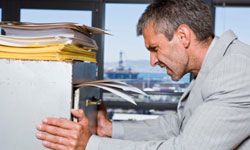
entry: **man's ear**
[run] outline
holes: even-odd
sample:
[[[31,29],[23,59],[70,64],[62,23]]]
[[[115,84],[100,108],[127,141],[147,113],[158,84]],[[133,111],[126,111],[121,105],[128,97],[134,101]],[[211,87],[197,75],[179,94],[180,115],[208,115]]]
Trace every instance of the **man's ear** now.
[[[178,37],[181,41],[182,42],[184,47],[187,48],[190,46],[191,36],[191,31],[192,31],[186,24],[182,24],[177,28],[176,33]]]

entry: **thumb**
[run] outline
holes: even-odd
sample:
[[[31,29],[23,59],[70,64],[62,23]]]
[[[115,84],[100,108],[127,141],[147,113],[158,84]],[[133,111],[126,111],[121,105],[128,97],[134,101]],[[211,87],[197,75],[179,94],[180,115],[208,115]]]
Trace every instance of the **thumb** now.
[[[72,109],[71,112],[73,116],[74,117],[79,121],[81,121],[85,116],[85,115],[82,109]]]

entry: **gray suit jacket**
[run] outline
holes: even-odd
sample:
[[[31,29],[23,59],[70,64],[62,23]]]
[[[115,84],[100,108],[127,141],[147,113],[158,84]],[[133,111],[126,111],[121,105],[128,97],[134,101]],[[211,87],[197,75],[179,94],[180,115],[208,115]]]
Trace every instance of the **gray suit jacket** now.
[[[89,141],[86,149],[93,150],[161,150],[218,150],[241,149],[250,149],[250,142],[249,138],[250,134],[250,46],[239,41],[232,31],[227,31],[219,38],[215,38],[207,53],[201,69],[196,79],[192,81],[186,92],[182,96],[178,105],[177,113],[166,115],[154,120],[139,121],[133,122],[123,122],[122,126],[125,134],[119,139],[102,138],[97,136],[92,136]]]

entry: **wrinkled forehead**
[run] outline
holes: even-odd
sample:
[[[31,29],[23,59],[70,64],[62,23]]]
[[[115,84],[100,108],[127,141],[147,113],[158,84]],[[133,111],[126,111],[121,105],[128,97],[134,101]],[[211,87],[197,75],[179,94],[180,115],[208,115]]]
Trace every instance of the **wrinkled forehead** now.
[[[143,31],[144,43],[148,50],[152,51],[153,50],[158,46],[161,44],[158,44],[164,41],[166,41],[166,38],[164,34],[155,32],[155,29],[153,25],[149,25],[151,26],[147,26]]]
[[[150,43],[155,43],[153,42],[156,35],[155,28],[154,30],[154,25],[152,24],[148,24],[143,30],[143,35],[144,41],[146,46],[152,44]]]
[[[146,30],[150,30],[155,32],[156,33],[159,31],[157,29],[158,27],[155,21],[153,20],[148,20],[144,25],[143,30],[143,34]]]

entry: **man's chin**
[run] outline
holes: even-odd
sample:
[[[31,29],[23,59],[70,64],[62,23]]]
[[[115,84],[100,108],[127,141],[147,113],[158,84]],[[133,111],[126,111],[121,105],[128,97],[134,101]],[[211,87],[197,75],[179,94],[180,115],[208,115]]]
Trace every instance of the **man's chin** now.
[[[169,75],[173,81],[178,81],[182,78],[180,76],[176,76],[172,74],[173,75]]]
[[[170,78],[174,81],[179,81],[180,79],[181,78],[172,77]]]
[[[167,70],[167,74],[170,76],[173,81],[179,81],[183,76],[183,74],[178,74],[174,72],[171,70]]]

